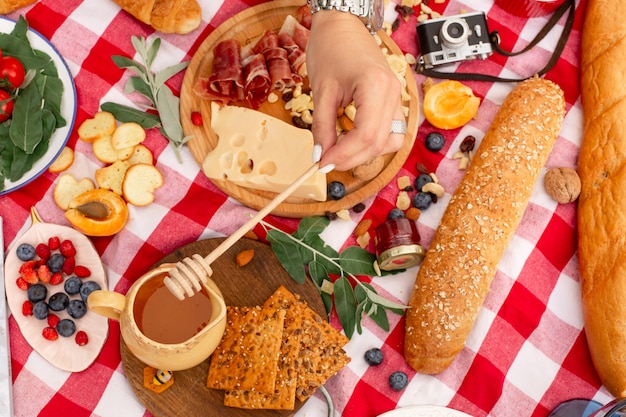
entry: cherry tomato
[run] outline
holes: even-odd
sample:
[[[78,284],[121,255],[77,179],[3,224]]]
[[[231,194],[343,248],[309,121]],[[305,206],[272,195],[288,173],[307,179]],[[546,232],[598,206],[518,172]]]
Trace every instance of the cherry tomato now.
[[[14,104],[12,97],[7,91],[0,89],[0,123],[6,121],[11,115],[13,110]]]
[[[25,70],[21,62],[17,58],[9,56],[3,56],[0,60],[0,79],[7,79],[10,84],[15,88],[20,87],[24,80],[25,76]]]

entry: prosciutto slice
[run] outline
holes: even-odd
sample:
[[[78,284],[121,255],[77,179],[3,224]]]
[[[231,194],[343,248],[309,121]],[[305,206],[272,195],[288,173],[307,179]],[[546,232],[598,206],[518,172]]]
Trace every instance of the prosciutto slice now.
[[[273,89],[280,91],[288,87],[293,87],[295,82],[292,76],[292,72],[288,56],[288,51],[281,47],[279,43],[279,36],[275,31],[267,30],[251,49],[253,53],[260,53],[264,56],[267,66]]]
[[[254,109],[258,109],[267,98],[271,89],[271,81],[263,54],[260,53],[251,55],[242,60],[243,70],[245,78],[244,93],[245,97],[249,104]]]
[[[194,89],[202,98],[218,101],[225,104],[243,99],[244,90],[243,75],[243,68],[241,60],[241,46],[236,40],[228,39],[217,44],[213,51],[214,56],[213,60],[212,71],[208,78],[201,77]]]
[[[293,38],[286,32],[282,32],[278,34],[279,43],[282,48],[286,49],[288,60],[291,66],[293,72],[297,74],[301,77],[305,77],[307,75],[306,66],[306,55],[305,51],[300,48],[295,42]]]
[[[304,51],[306,51],[310,35],[310,30],[302,24],[292,15],[288,15],[283,22],[279,33],[286,33],[290,35],[294,40],[297,45]]]
[[[297,9],[295,13],[294,12],[294,17],[306,28],[310,30],[311,29],[312,17],[310,9],[310,7],[306,4]]]

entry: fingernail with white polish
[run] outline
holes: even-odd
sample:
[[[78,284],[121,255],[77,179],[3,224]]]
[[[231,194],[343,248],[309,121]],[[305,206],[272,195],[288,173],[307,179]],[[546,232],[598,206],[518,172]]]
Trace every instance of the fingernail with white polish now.
[[[325,174],[335,169],[335,164],[329,164],[319,169],[319,173],[320,172],[324,174]]]
[[[312,162],[315,163],[320,161],[322,152],[322,148],[320,144],[315,144],[313,148],[312,157]]]

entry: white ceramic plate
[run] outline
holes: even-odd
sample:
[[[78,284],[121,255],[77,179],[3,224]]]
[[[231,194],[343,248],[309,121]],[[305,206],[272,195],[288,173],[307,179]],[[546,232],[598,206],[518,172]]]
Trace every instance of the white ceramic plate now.
[[[473,417],[458,410],[451,409],[446,407],[425,405],[421,405],[419,406],[410,406],[389,411],[378,416],[379,417]]]
[[[80,346],[75,343],[75,334],[70,337],[60,337],[55,341],[49,341],[43,338],[42,333],[44,328],[48,326],[47,320],[39,320],[32,316],[23,316],[22,311],[22,305],[27,299],[27,293],[17,287],[16,280],[20,275],[19,269],[23,262],[17,258],[16,249],[21,243],[29,243],[34,246],[40,243],[47,243],[49,238],[57,235],[61,241],[68,239],[72,241],[76,249],[76,264],[86,266],[91,272],[91,276],[84,279],[97,282],[102,289],[108,289],[107,278],[100,258],[91,241],[84,235],[71,227],[40,222],[36,221],[22,236],[14,242],[7,254],[4,267],[5,273],[4,282],[7,301],[12,314],[25,340],[45,359],[58,368],[70,372],[79,372],[90,366],[100,353],[108,335],[108,319],[89,310],[82,318],[74,320],[77,330],[82,330],[87,333],[89,340],[88,345]],[[55,293],[64,291],[64,284],[54,285],[46,284],[48,291],[48,297]],[[61,319],[70,318],[66,310],[54,313]],[[79,299],[75,295],[69,299]]]
[[[72,131],[76,116],[77,100],[75,85],[71,74],[67,65],[62,57],[53,45],[42,35],[30,27],[27,35],[33,49],[40,50],[49,55],[54,62],[58,72],[59,77],[63,83],[64,87],[63,97],[61,105],[61,113],[67,122],[65,126],[56,130],[50,139],[47,152],[37,161],[33,164],[32,168],[23,175],[22,178],[15,182],[5,181],[4,188],[0,193],[1,196],[15,190],[27,184],[42,174],[56,158],[66,144]],[[0,32],[5,33],[10,33],[13,29],[16,22],[0,16]]]

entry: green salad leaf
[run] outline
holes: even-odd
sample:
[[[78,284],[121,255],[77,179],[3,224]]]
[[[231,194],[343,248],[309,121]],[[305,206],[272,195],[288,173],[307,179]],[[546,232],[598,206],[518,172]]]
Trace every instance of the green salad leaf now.
[[[64,88],[62,80],[58,76],[57,68],[51,57],[42,51],[33,49],[27,37],[28,23],[21,15],[11,33],[0,33],[0,45],[3,55],[16,57],[21,62],[27,73],[26,79],[22,86],[10,92],[14,101],[14,109],[11,118],[0,124],[0,190],[4,189],[5,180],[17,181],[48,151],[49,141],[55,130],[66,125],[66,121],[61,113],[61,105]]]

